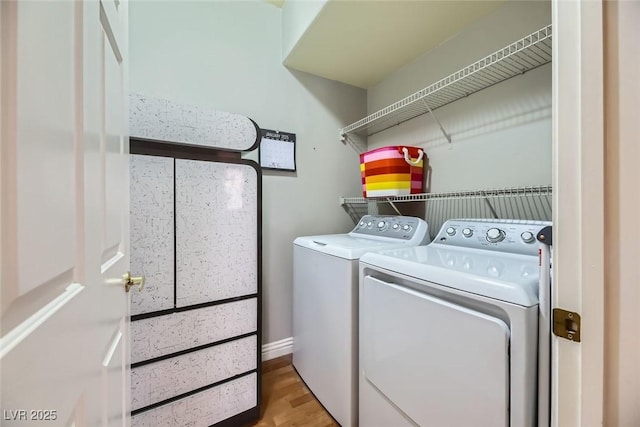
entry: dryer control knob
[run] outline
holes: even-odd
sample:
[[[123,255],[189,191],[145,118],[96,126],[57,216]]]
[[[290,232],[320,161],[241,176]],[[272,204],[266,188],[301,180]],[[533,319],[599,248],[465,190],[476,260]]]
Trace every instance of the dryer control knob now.
[[[407,224],[405,224],[402,228],[403,231],[409,231],[411,228],[411,226]]]
[[[377,223],[377,227],[380,229],[384,228],[386,224],[384,221],[380,221]]]
[[[456,232],[455,228],[451,227],[449,227],[446,229],[446,233],[450,236],[454,236],[456,233]]]
[[[487,240],[492,243],[497,243],[503,241],[505,238],[505,232],[497,228],[492,228],[487,231],[486,236]]]
[[[462,230],[462,232],[463,236],[468,238],[472,236],[474,231],[469,228],[466,228]]]
[[[397,224],[393,224],[392,228],[395,230],[398,230],[400,228],[399,224],[395,223]]]
[[[367,224],[368,227],[371,227],[373,223],[372,221],[369,221]]]
[[[526,243],[531,243],[535,241],[535,236],[530,232],[523,232],[521,235],[522,240]]]

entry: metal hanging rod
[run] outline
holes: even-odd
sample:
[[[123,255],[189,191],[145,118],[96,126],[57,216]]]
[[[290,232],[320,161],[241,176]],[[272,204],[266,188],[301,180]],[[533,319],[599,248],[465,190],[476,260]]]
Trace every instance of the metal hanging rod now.
[[[549,25],[493,53],[417,92],[362,119],[341,129],[340,134],[343,141],[347,140],[346,135],[369,136],[424,114],[503,81],[551,62],[552,58],[552,27]],[[441,125],[442,132],[447,135]]]

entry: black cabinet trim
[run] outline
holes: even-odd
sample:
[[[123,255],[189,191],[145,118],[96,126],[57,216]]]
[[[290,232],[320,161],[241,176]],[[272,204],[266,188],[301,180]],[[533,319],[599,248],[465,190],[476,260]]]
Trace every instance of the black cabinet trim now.
[[[209,427],[232,427],[245,426],[250,424],[254,422],[260,418],[260,412],[259,405],[253,408],[222,421]]]
[[[198,309],[199,309],[241,301],[256,298],[258,298],[258,294],[256,293],[246,295],[219,300],[181,307],[177,307],[151,312],[134,315],[131,316],[131,322],[150,318],[159,317],[171,314]]]
[[[238,340],[252,336],[257,336],[257,331],[247,333],[227,338],[210,343],[164,355],[131,364],[131,370],[145,365],[180,356],[205,349]],[[261,343],[257,342],[259,348]]]

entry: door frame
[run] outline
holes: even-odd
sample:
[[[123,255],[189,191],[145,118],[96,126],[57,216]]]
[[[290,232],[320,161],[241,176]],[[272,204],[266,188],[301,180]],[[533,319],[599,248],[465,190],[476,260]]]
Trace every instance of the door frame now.
[[[604,99],[603,5],[601,0],[585,2],[554,0],[552,4],[553,38],[553,119],[553,219],[554,233],[552,306],[580,313],[582,320],[581,330],[582,342],[578,344],[552,335],[551,426],[588,426],[603,425],[604,326]]]

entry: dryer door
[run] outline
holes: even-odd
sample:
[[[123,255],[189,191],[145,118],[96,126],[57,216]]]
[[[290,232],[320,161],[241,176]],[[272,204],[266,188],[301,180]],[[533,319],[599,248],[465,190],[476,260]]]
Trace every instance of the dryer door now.
[[[507,426],[509,417],[509,346],[510,332],[508,326],[501,320],[392,283],[387,283],[370,276],[365,276],[361,295],[362,345],[361,360],[365,378],[406,416],[419,426],[457,427],[461,426],[488,427]]]

